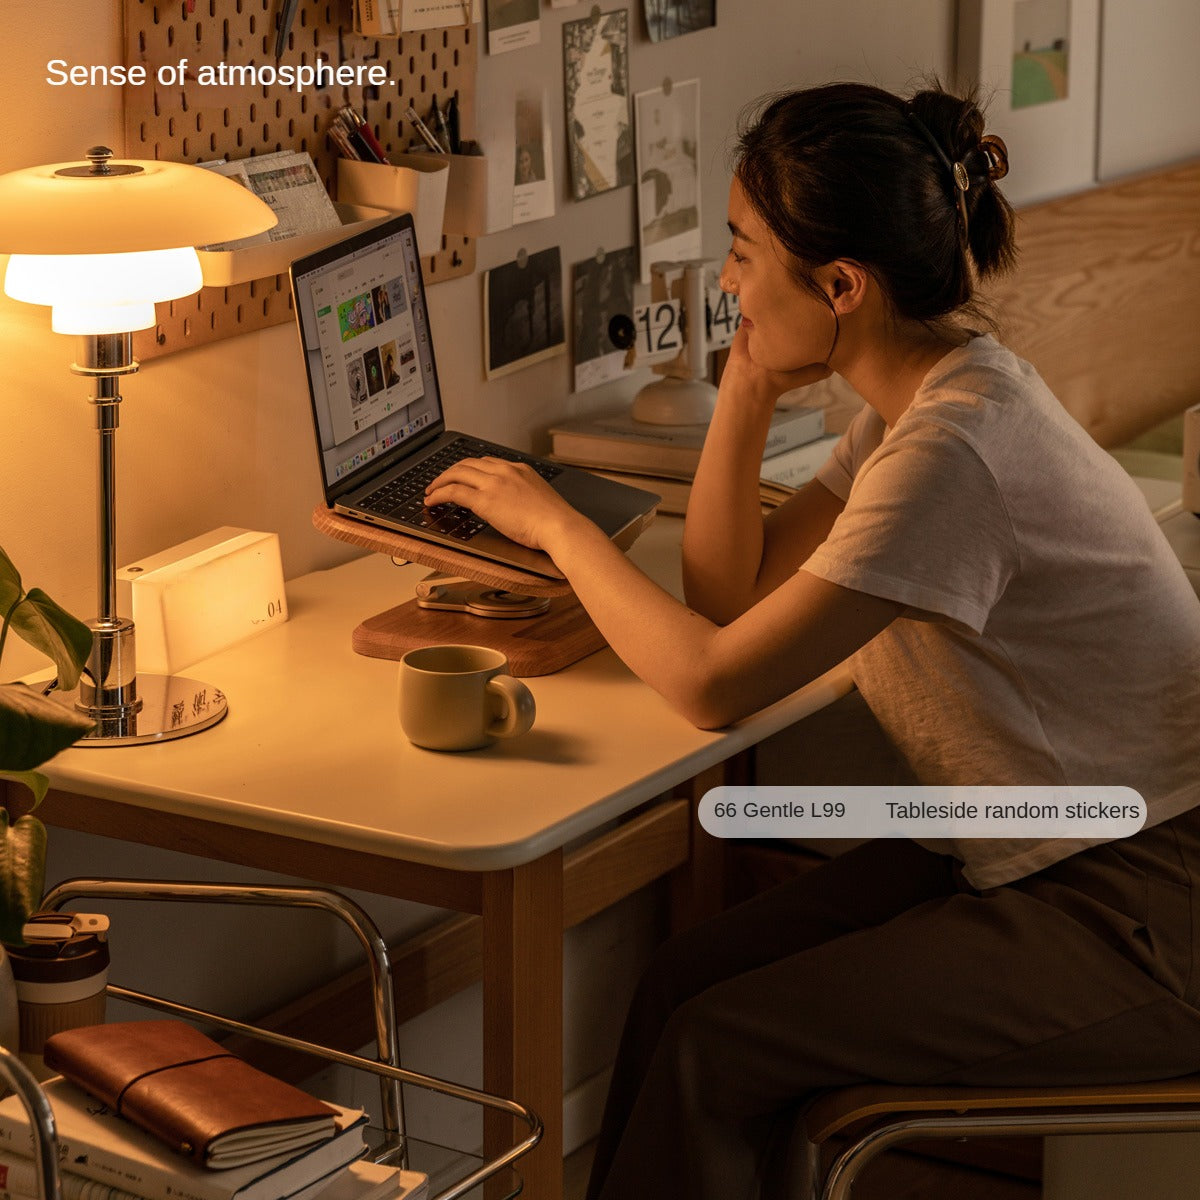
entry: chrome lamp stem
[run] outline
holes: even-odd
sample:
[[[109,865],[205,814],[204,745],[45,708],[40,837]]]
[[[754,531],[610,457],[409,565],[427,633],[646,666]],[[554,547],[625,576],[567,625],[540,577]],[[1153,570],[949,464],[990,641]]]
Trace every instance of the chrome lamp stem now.
[[[138,371],[130,332],[80,335],[72,372],[93,380],[98,442],[97,555],[98,616],[87,623],[93,634],[92,650],[76,691],[56,694],[63,704],[70,704],[96,722],[94,730],[75,743],[79,746],[126,745],[174,739],[212,727],[227,714],[227,702],[221,690],[186,677],[136,673],[135,623],[118,613],[116,551],[116,436],[119,425],[120,377]]]

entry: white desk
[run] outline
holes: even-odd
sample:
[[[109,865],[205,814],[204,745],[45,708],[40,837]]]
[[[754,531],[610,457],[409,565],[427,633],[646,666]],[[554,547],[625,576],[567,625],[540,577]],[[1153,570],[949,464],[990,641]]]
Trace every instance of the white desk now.
[[[410,598],[423,568],[394,566],[384,556],[371,556],[288,584],[289,622],[188,669],[187,674],[219,686],[229,697],[229,716],[205,733],[160,745],[66,751],[49,767],[53,788],[41,811],[48,823],[300,876],[331,886],[354,887],[480,916],[454,936],[458,956],[477,955],[484,980],[484,1087],[532,1106],[547,1124],[543,1142],[523,1164],[529,1196],[554,1200],[561,1194],[561,931],[668,871],[698,870],[705,839],[692,843],[694,798],[722,779],[725,760],[850,690],[849,676],[841,669],[746,721],[721,732],[697,731],[605,649],[557,675],[528,679],[539,712],[531,733],[477,752],[445,754],[413,748],[400,731],[396,714],[397,664],[358,656],[350,648],[350,632],[361,619]],[[664,518],[643,536],[630,555],[665,586],[678,593],[679,520]],[[691,780],[686,798],[662,802],[565,859],[563,846]],[[509,1130],[493,1128],[488,1140],[504,1141]]]

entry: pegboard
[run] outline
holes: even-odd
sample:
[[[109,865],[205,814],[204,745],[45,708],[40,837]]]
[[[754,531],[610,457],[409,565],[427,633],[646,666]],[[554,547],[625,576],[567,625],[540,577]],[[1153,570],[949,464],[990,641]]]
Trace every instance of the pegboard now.
[[[124,0],[125,62],[147,66],[147,84],[125,89],[126,155],[193,163],[223,157],[234,159],[287,149],[308,151],[335,200],[337,155],[325,135],[335,110],[350,102],[365,117],[390,157],[421,144],[403,114],[410,103],[425,117],[435,95],[443,106],[456,94],[464,138],[473,134],[478,28],[466,25],[377,39],[353,32],[349,0],[300,0],[280,64],[383,64],[392,83],[381,87],[341,86],[296,91],[283,86],[199,85],[198,72],[203,65],[275,66],[278,0]],[[159,326],[135,336],[135,351],[143,360],[293,319],[287,272],[241,285],[203,288],[197,295],[158,306]],[[443,236],[441,251],[423,261],[427,285],[474,271],[475,243],[467,237]],[[158,68],[174,68],[187,59],[182,85],[158,81]]]

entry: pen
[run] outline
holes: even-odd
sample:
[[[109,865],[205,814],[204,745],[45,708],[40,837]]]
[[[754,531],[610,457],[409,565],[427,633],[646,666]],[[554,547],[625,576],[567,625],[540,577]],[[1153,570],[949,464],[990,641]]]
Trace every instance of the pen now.
[[[445,150],[419,116],[414,107],[410,104],[407,108],[405,114],[413,125],[419,135],[429,148],[439,153],[446,154]]]
[[[459,154],[461,150],[461,142],[460,119],[457,97],[457,92],[451,96],[446,109],[446,118],[448,129],[449,149],[452,154]]]
[[[356,111],[352,105],[346,105],[342,110],[353,125],[357,133],[380,164],[386,164],[388,160],[386,153],[370,126],[362,116]]]
[[[432,98],[430,118],[436,130],[438,142],[445,152],[452,152],[451,140],[445,117],[438,105],[436,94]]]

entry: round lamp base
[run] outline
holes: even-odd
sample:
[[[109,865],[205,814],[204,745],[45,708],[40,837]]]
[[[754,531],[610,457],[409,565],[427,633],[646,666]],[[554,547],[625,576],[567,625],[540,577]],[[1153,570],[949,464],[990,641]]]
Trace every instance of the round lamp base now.
[[[96,729],[73,744],[77,747],[122,746],[172,740],[200,732],[217,724],[227,715],[228,707],[225,695],[217,687],[186,677],[138,673],[136,680],[139,709],[134,713],[112,715],[90,712],[78,703],[78,688],[66,692],[52,691],[50,697],[97,719]]]

